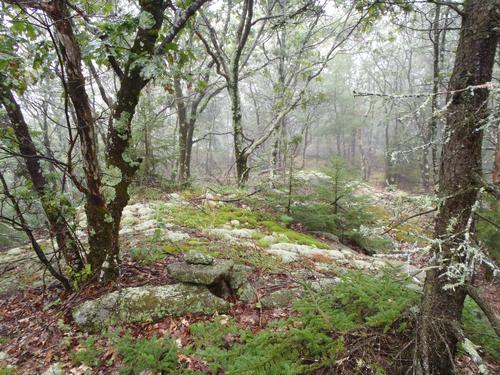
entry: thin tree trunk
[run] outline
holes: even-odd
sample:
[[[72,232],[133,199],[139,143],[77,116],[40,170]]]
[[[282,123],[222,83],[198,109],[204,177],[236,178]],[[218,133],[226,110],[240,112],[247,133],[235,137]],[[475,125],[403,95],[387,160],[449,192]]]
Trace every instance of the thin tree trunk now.
[[[440,77],[439,56],[440,58],[440,6],[438,3],[435,8],[434,20],[432,24],[433,32],[432,38],[431,38],[433,46],[433,80],[431,104],[431,117],[429,125],[425,132],[424,145],[422,159],[422,184],[425,191],[430,191],[431,187],[431,167],[430,163],[432,162],[433,179],[436,183],[437,171],[437,152],[436,148],[437,122],[436,112],[438,104],[438,96]],[[429,149],[432,153],[431,156],[432,160],[429,162]]]
[[[40,156],[30,135],[28,126],[25,121],[21,109],[10,90],[0,85],[0,100],[4,107],[10,120],[12,126],[19,146],[19,151],[22,157],[35,191],[39,198],[48,221],[51,235],[55,237],[58,248],[62,254],[67,264],[73,271],[78,272],[83,268],[83,260],[79,252],[78,243],[65,220],[63,213],[63,203],[54,192],[52,188],[48,183],[43,171],[40,161]]]
[[[387,122],[385,128],[385,180],[386,184],[391,185],[395,182],[392,169],[393,162],[392,159],[392,150],[390,142],[390,123],[388,119],[386,120]]]
[[[59,280],[67,292],[73,290],[69,281],[62,273],[55,269],[51,262],[46,256],[44,252],[39,244],[35,238],[31,229],[28,224],[20,207],[19,206],[18,201],[10,192],[6,181],[1,171],[0,172],[0,182],[2,186],[3,190],[3,194],[10,200],[13,207],[15,211],[21,227],[27,236],[37,256],[41,262],[55,279]]]
[[[492,180],[493,184],[498,185],[500,185],[500,130],[496,130],[496,141],[494,159],[494,163],[492,173]]]
[[[354,166],[355,163],[356,151],[356,143],[357,133],[356,129],[352,129],[351,134],[351,141],[350,158],[351,162]]]
[[[189,122],[188,124],[186,105],[184,95],[182,89],[180,77],[177,74],[174,78],[175,102],[177,110],[178,124],[179,153],[178,158],[178,164],[179,168],[178,173],[178,181],[181,186],[187,183],[189,178],[188,171],[189,170],[187,157],[188,153],[188,142]]]
[[[309,125],[308,123],[305,127],[304,132],[304,136],[302,152],[302,158],[301,169],[304,169],[306,164],[306,154],[309,143]]]
[[[498,38],[498,33],[493,29],[500,26],[500,22],[497,11],[500,4],[500,0],[469,0],[464,3],[461,31],[453,72],[448,87],[446,130],[447,140],[443,147],[442,157],[439,175],[439,195],[442,200],[435,225],[435,238],[441,241],[439,247],[435,246],[435,267],[427,272],[424,288],[418,336],[419,340],[418,354],[419,364],[425,374],[451,374],[453,370],[453,357],[456,353],[457,341],[453,328],[461,319],[466,290],[463,285],[452,288],[444,288],[449,284],[455,284],[460,280],[452,279],[447,275],[448,267],[463,263],[466,255],[468,237],[474,233],[473,208],[478,198],[481,172],[481,148],[483,135],[482,122],[487,115],[486,107],[489,91],[485,88],[461,91],[469,86],[487,83],[492,80],[492,71]]]
[[[242,125],[241,100],[239,90],[238,76],[237,71],[238,67],[236,66],[232,68],[233,72],[233,76],[228,85],[229,95],[230,93],[232,119],[235,161],[237,180],[238,186],[244,186],[249,178],[248,157],[245,152],[244,137]]]
[[[368,181],[369,173],[369,162],[368,158],[367,151],[364,144],[363,135],[362,129],[359,129],[358,132],[359,140],[358,145],[359,143],[359,149],[361,157],[361,162],[362,176],[364,182]]]

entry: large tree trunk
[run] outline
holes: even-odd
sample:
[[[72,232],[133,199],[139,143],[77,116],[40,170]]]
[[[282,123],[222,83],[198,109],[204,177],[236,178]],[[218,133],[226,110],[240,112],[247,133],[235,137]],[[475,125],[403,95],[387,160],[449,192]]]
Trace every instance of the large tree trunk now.
[[[456,352],[457,340],[453,327],[460,321],[466,292],[464,286],[445,289],[446,285],[460,282],[447,275],[448,267],[464,261],[467,246],[463,246],[468,236],[474,232],[472,216],[472,209],[477,199],[480,186],[481,165],[482,121],[487,115],[486,108],[489,91],[485,88],[467,89],[467,87],[484,84],[491,80],[496,47],[498,38],[498,31],[494,29],[500,25],[498,13],[499,0],[469,0],[465,2],[460,36],[453,73],[450,79],[446,125],[447,141],[443,147],[439,176],[439,195],[442,200],[435,225],[435,238],[440,240],[440,246],[434,247],[434,268],[428,271],[424,288],[418,336],[419,348],[419,364],[425,374],[450,374],[453,370],[453,357]]]
[[[80,271],[83,267],[83,260],[80,254],[77,240],[70,229],[63,214],[63,203],[54,192],[52,188],[49,184],[43,172],[40,162],[40,157],[31,136],[20,107],[9,89],[0,85],[0,100],[6,111],[12,125],[19,148],[19,151],[22,157],[35,191],[40,200],[48,222],[51,236],[54,236],[59,250],[63,256],[68,266],[75,272]]]
[[[163,0],[140,1],[141,10],[149,13],[154,18],[154,24],[139,28],[130,53],[130,57],[125,66],[124,73],[110,121],[108,150],[107,155],[110,165],[120,170],[121,174],[120,180],[114,187],[115,194],[109,206],[112,217],[111,222],[112,226],[111,249],[106,255],[103,266],[105,278],[115,278],[118,272],[119,240],[119,232],[123,208],[128,204],[129,196],[128,189],[141,163],[141,159],[131,160],[130,151],[130,143],[132,135],[131,125],[141,91],[151,79],[142,74],[142,64],[137,64],[136,59],[153,55],[157,38],[163,22],[164,5]]]
[[[88,225],[89,249],[88,259],[94,272],[99,272],[106,258],[106,254],[115,253],[118,245],[113,235],[113,223],[103,194],[101,190],[101,176],[98,159],[95,126],[89,99],[85,87],[85,80],[82,70],[81,50],[73,32],[70,16],[65,1],[53,1],[44,9],[48,15],[54,22],[63,62],[66,81],[65,88],[72,102],[76,115],[79,140],[87,191],[85,207]],[[108,261],[109,269],[114,267]]]

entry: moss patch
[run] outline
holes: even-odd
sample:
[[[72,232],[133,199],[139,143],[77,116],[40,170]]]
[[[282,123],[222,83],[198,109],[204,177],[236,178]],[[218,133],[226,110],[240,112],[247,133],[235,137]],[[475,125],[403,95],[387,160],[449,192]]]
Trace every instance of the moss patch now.
[[[188,206],[178,207],[174,207],[168,210],[168,214],[174,223],[183,226],[196,229],[198,228],[217,227],[228,223],[232,220],[239,220],[241,227],[251,228],[255,228],[261,219],[260,214],[231,205],[225,205],[217,208],[199,208]]]
[[[289,243],[294,243],[302,245],[312,246],[324,249],[329,249],[329,246],[325,243],[312,237],[312,236],[294,231],[283,226],[278,223],[271,221],[263,221],[262,224],[269,232],[283,235],[287,237]],[[280,242],[284,242],[282,238],[280,238]],[[265,240],[261,240],[261,242],[266,242]],[[264,245],[264,243],[261,244]]]

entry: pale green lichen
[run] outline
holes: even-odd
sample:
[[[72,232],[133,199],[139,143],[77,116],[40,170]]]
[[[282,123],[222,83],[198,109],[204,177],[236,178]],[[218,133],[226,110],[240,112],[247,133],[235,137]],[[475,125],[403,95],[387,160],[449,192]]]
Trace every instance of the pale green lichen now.
[[[133,160],[130,154],[130,148],[127,147],[122,154],[122,158],[130,167],[134,168],[139,166],[141,164],[138,162]]]
[[[106,213],[105,216],[104,221],[107,223],[111,223],[113,222],[113,218],[111,214],[110,213]]]
[[[103,184],[102,191],[104,196],[107,203],[110,203],[116,197],[115,186],[120,182],[122,178],[122,174],[119,168],[111,165],[105,168],[103,172],[103,180],[102,178]]]
[[[73,310],[72,314],[76,323],[83,328],[93,331],[97,331],[114,324],[132,322],[152,322],[158,320],[167,315],[181,316],[188,313],[211,314],[218,312],[226,312],[230,306],[228,302],[210,293],[207,288],[199,286],[179,284],[174,285],[137,287],[127,288],[113,292],[98,299],[85,302]]]
[[[142,10],[139,16],[139,27],[146,30],[150,29],[154,26],[156,22],[152,13]]]
[[[116,120],[114,124],[114,128],[117,133],[118,137],[119,137],[123,140],[127,140],[129,136],[129,125],[131,118],[131,114],[128,112],[122,112],[119,118],[119,119]]]

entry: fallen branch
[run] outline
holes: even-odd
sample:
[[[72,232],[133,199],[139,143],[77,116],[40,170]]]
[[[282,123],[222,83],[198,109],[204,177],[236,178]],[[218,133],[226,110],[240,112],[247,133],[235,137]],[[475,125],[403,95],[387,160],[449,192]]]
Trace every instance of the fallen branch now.
[[[497,336],[500,337],[500,320],[493,309],[485,298],[483,297],[478,289],[470,285],[469,284],[466,288],[467,293],[477,304],[484,313],[494,330]]]

